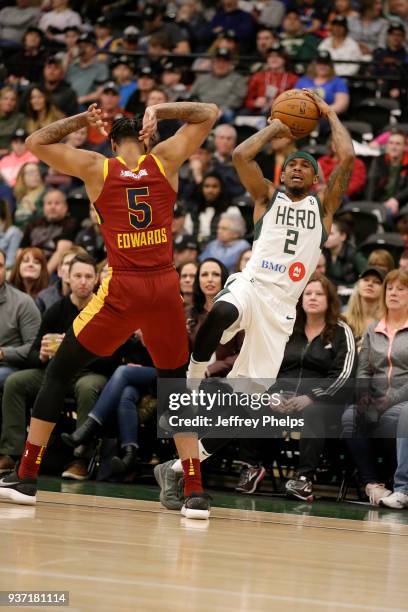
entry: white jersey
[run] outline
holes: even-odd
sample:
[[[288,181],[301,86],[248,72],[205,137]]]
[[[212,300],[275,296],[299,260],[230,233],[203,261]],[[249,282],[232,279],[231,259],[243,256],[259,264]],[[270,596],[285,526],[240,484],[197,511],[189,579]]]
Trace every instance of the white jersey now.
[[[255,225],[254,231],[255,237],[251,258],[242,273],[242,275],[267,293],[277,287],[279,296],[286,298],[290,302],[297,302],[306,285],[309,278],[316,268],[322,247],[327,238],[327,233],[323,224],[323,215],[321,203],[317,197],[310,195],[299,201],[294,202],[283,192],[276,189],[264,214]]]

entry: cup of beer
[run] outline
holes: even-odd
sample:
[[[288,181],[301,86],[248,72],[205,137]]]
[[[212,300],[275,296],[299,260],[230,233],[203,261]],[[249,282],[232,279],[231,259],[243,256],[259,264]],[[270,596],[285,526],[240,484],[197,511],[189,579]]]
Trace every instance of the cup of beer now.
[[[57,351],[62,341],[62,335],[58,333],[51,333],[49,334],[48,335],[48,346],[50,351],[54,356]]]

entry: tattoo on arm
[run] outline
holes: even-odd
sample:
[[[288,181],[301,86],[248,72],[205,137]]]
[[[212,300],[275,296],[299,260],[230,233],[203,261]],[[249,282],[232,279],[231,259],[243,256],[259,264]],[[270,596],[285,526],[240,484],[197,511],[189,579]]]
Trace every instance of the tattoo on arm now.
[[[36,131],[32,136],[38,144],[43,145],[58,143],[67,135],[80,129],[88,125],[86,118],[85,113],[81,113],[72,117],[65,118],[57,121]]]
[[[213,118],[218,114],[218,110],[215,105],[206,103],[184,102],[179,102],[175,103],[167,103],[156,105],[157,120],[168,119],[178,119],[190,123],[201,123]]]
[[[351,176],[352,172],[352,168],[345,168],[339,165],[332,173],[329,179],[327,187],[329,192],[331,192],[335,189],[339,191],[343,195],[347,190]]]

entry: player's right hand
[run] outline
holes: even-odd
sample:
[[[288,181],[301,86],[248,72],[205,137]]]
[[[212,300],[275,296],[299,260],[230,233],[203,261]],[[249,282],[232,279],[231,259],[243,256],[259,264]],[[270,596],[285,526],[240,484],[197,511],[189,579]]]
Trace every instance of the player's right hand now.
[[[88,108],[86,112],[86,119],[89,125],[97,128],[97,129],[103,136],[108,137],[107,127],[108,125],[106,121],[104,120],[104,116],[101,109],[98,108],[96,103],[92,103]]]
[[[285,124],[279,119],[270,116],[268,119],[268,124],[273,124],[276,130],[274,134],[273,133],[273,138],[288,138],[293,139],[294,137],[289,127]]]

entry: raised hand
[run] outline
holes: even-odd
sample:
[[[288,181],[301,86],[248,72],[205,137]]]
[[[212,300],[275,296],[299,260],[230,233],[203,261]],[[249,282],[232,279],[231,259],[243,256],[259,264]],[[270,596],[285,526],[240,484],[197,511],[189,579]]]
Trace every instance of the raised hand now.
[[[331,110],[329,105],[318,95],[315,91],[307,89],[303,89],[303,92],[309,97],[313,100],[319,109],[322,116],[326,117],[329,111]]]
[[[92,103],[88,108],[86,112],[86,119],[89,125],[97,128],[98,130],[103,136],[108,137],[107,127],[108,125],[106,121],[104,120],[104,116],[101,109],[98,108],[96,103]]]
[[[156,133],[157,129],[157,116],[155,108],[152,106],[146,108],[143,119],[142,129],[139,133],[139,140],[144,141],[148,146],[148,142],[152,136]]]
[[[295,139],[289,127],[285,124],[279,119],[274,119],[272,116],[268,118],[268,123],[271,127],[273,125],[275,129],[274,131],[273,138],[286,138]]]

